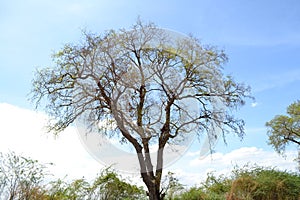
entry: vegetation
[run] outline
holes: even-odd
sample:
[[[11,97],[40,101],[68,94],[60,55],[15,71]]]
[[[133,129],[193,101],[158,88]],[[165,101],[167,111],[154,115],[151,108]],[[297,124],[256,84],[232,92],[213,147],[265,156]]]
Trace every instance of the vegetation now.
[[[271,168],[265,168],[256,166],[252,167],[244,166],[245,167],[233,169],[231,176],[229,177],[222,176],[216,177],[212,174],[208,174],[207,180],[198,187],[191,188],[174,198],[177,199],[206,200],[206,199],[213,200],[274,200],[272,199],[281,200],[300,200],[300,175],[292,172],[281,171]]]
[[[300,100],[297,101],[288,106],[287,111],[287,115],[278,115],[273,118],[273,119],[266,123],[266,125],[269,129],[268,132],[269,140],[269,144],[273,146],[273,147],[278,153],[283,154],[284,154],[286,146],[290,144],[295,144],[298,148],[298,154],[299,172],[300,170]]]
[[[276,170],[272,168],[253,167],[255,168],[243,169],[239,169],[234,171],[234,178],[232,182],[231,188],[228,195],[228,199],[255,199],[259,200],[268,199],[279,199],[277,200],[293,199],[298,200],[300,196],[300,189],[299,191],[300,183],[300,178],[299,174]]]
[[[60,179],[52,182],[48,185],[48,189],[46,193],[46,199],[57,200],[82,200],[86,199],[90,200],[99,199],[103,200],[120,199],[146,199],[146,194],[144,190],[140,187],[135,186],[128,183],[121,179],[116,173],[112,171],[107,168],[103,170],[97,178],[91,183],[90,183],[83,179],[78,179],[68,183]]]
[[[34,160],[20,156],[19,156],[12,152],[6,154],[0,153],[0,195],[1,199],[7,199],[11,200],[18,199],[31,199],[38,198],[40,193],[42,192],[40,186],[44,178],[47,173],[45,170],[46,166],[41,164],[36,160]]]
[[[84,178],[71,181],[67,181],[59,179],[51,182],[46,182],[46,178],[49,178],[50,174],[46,170],[47,165],[40,163],[36,160],[19,156],[12,152],[5,154],[0,153],[0,199],[15,200],[94,200],[99,199],[103,200],[124,199],[146,199],[146,194],[143,188],[129,184],[113,171],[108,168],[102,170],[92,183],[87,182]]]
[[[67,181],[59,179],[49,182],[44,181],[51,175],[47,171],[47,165],[39,163],[38,161],[23,157],[12,152],[7,154],[1,154],[0,189],[0,199],[19,200],[115,200],[148,199],[144,188],[129,184],[129,180],[124,180],[115,172],[109,168],[104,169],[100,173],[93,181],[89,182],[83,178],[71,181]],[[197,187],[185,188],[183,186],[176,177],[174,173],[169,172],[163,180],[162,186],[166,195],[163,199],[174,200],[272,200],[300,200],[300,174],[277,170],[273,168],[265,168],[257,166],[245,166],[241,168],[236,167],[229,176],[220,175],[215,177],[214,173],[209,173],[206,180]]]
[[[109,31],[102,35],[85,34],[85,41],[75,45],[67,45],[54,55],[55,67],[38,70],[33,81],[33,99],[38,106],[41,99],[46,99],[46,113],[54,119],[49,122],[49,130],[57,135],[77,119],[84,116],[88,127],[95,127],[96,122],[111,120],[116,126],[113,131],[97,130],[104,134],[119,136],[120,141],[130,143],[135,149],[139,163],[141,176],[148,190],[150,199],[160,199],[165,195],[162,190],[161,183],[163,168],[163,154],[166,144],[180,140],[196,130],[199,135],[203,133],[210,134],[208,138],[217,138],[216,129],[224,135],[229,131],[241,137],[244,133],[243,120],[237,119],[232,115],[232,111],[245,103],[245,98],[249,96],[249,87],[235,81],[232,77],[224,75],[222,66],[227,60],[225,53],[212,46],[200,44],[198,40],[192,37],[184,38],[174,38],[170,41],[171,36],[151,23],[146,25],[139,21],[129,30]],[[149,144],[158,144],[157,158],[151,158]],[[192,101],[200,107],[191,112],[188,107],[187,101]]]

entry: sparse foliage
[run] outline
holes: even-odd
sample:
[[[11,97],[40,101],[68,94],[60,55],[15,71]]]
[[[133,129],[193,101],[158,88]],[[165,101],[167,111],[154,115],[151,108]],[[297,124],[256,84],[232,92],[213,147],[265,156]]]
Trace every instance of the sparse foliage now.
[[[175,173],[169,171],[165,177],[163,178],[162,183],[162,189],[161,193],[165,195],[167,199],[173,199],[176,194],[179,194],[184,188],[184,186],[180,183],[178,178],[175,175]]]
[[[13,200],[18,199],[27,200],[38,199],[42,195],[43,191],[40,185],[44,179],[45,175],[47,175],[44,164],[40,164],[37,160],[33,160],[29,158],[24,158],[26,157],[16,155],[13,151],[6,154],[0,152],[0,198],[5,199]]]
[[[166,144],[177,140],[184,139],[185,135],[195,131],[199,134],[206,133],[213,139],[218,138],[217,132],[226,133],[231,131],[242,137],[244,133],[243,127],[244,122],[232,116],[231,110],[237,108],[245,103],[245,97],[249,97],[249,88],[235,81],[232,77],[224,75],[222,66],[227,60],[225,53],[215,47],[202,45],[194,37],[173,39],[161,29],[152,24],[144,24],[139,21],[129,30],[109,31],[102,35],[85,34],[85,41],[77,45],[67,45],[53,56],[57,67],[38,70],[33,81],[33,98],[38,105],[42,99],[46,99],[46,112],[54,119],[49,122],[49,131],[57,134],[66,128],[78,118],[83,118],[92,130],[96,122],[108,120],[116,123],[116,128],[108,133],[105,129],[97,130],[104,134],[120,136],[120,140],[131,143],[137,154],[142,178],[148,189],[150,199],[161,199],[163,195],[161,191],[161,182],[163,166],[163,154]],[[158,144],[157,159],[153,160],[150,155],[149,144]],[[193,102],[197,109],[191,110],[191,103],[186,102]]]

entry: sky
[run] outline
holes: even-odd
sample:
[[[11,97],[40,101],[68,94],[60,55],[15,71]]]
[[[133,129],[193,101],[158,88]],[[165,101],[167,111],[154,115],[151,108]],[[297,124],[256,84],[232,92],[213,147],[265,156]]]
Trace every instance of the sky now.
[[[236,136],[230,134],[226,136],[227,146],[221,140],[216,144],[215,153],[199,160],[200,148],[202,144],[201,140],[194,143],[184,156],[166,169],[175,172],[183,183],[189,185],[198,184],[209,170],[227,174],[235,165],[243,165],[249,163],[255,163],[265,166],[274,166],[283,170],[296,170],[296,164],[293,160],[297,150],[295,146],[291,146],[287,149],[286,158],[279,156],[267,143],[267,131],[264,124],[278,114],[284,114],[288,105],[299,99],[300,93],[300,2],[296,0],[267,0],[261,1],[231,0],[227,1],[219,0],[190,0],[182,1],[170,0],[160,1],[156,0],[148,1],[131,0],[127,1],[63,0],[5,0],[0,2],[0,151],[5,152],[9,150],[38,159],[44,162],[52,162],[56,165],[51,168],[55,176],[62,177],[67,174],[70,178],[93,177],[104,166],[98,162],[85,150],[78,137],[75,126],[70,127],[57,138],[46,134],[43,128],[47,117],[41,110],[36,111],[28,99],[35,68],[54,66],[51,57],[52,53],[61,49],[64,44],[81,42],[83,30],[99,34],[109,29],[130,28],[139,16],[145,22],[151,21],[162,28],[170,29],[185,34],[191,34],[200,39],[203,44],[210,44],[225,50],[230,60],[224,66],[225,73],[231,75],[238,81],[251,86],[255,101],[248,100],[246,105],[234,113],[238,117],[245,120],[246,124],[245,129],[246,134],[242,141]]]

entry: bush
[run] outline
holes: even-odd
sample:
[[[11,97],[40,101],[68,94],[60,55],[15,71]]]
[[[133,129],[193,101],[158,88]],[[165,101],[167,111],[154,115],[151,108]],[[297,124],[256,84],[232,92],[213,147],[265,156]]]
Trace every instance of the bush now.
[[[257,167],[236,170],[234,173],[235,174],[235,178],[232,183],[230,191],[227,198],[229,200],[243,199],[248,200],[253,200],[251,199],[260,200],[274,199],[279,200],[300,200],[300,175],[298,174],[285,171],[281,171],[270,168],[264,168],[255,166]]]
[[[178,195],[173,199],[180,200],[178,199],[186,200],[184,199],[199,200],[225,200],[223,199],[232,200],[274,200],[272,199],[281,200],[300,200],[300,175],[295,173],[284,171],[280,171],[273,168],[267,168],[255,166],[251,167],[247,166],[240,168],[235,168],[229,178],[222,175],[217,177],[213,173],[209,173],[206,181],[202,183],[200,187],[193,187]]]
[[[207,199],[207,197],[205,193],[203,192],[201,188],[200,188],[193,187],[179,195],[178,195],[173,199],[176,200],[203,200]]]

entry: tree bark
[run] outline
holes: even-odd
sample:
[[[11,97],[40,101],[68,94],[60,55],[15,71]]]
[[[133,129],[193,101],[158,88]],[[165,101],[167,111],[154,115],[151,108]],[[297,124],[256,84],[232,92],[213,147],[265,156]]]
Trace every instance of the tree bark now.
[[[156,170],[156,172],[155,176],[153,171],[149,171],[147,167],[147,164],[145,159],[145,155],[142,154],[142,151],[138,152],[138,158],[141,170],[141,174],[143,181],[144,182],[146,186],[148,191],[147,194],[150,200],[162,200],[164,199],[164,195],[161,194],[160,191],[161,176],[162,168],[160,170]],[[159,171],[160,171],[160,173],[156,173]],[[153,170],[153,167],[150,168]]]
[[[149,200],[162,200],[161,196],[160,195],[159,189],[157,188],[157,184],[154,184],[153,187],[148,188],[148,193],[149,191],[148,196],[149,194]]]

